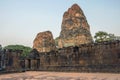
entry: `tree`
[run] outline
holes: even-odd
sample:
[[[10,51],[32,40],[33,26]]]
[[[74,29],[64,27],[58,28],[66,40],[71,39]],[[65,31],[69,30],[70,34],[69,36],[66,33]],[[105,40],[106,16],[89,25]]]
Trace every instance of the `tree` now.
[[[108,40],[107,39],[108,34],[106,32],[100,31],[96,33],[95,34],[94,39],[95,37],[95,42],[100,42]]]
[[[115,35],[110,33],[111,34],[108,34],[110,42],[111,41],[116,39],[116,36]]]
[[[110,41],[115,40],[115,35],[110,33],[108,34],[107,32],[101,31],[96,32],[98,33],[95,33],[94,39],[95,37],[95,42],[97,42]]]
[[[2,49],[2,45],[0,45],[0,52]]]
[[[9,46],[5,46],[4,49],[8,49],[17,50],[23,50],[23,52],[21,56],[25,57],[26,56],[29,54],[32,49],[32,48],[26,46],[20,45],[7,45]]]
[[[58,46],[58,43],[59,37],[56,37],[55,40],[55,45]]]

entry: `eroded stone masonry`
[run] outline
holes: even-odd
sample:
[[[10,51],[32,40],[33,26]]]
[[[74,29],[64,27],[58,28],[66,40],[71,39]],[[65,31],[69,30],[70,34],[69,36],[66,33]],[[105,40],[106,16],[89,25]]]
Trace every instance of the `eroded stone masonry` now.
[[[55,42],[53,38],[53,36],[51,32],[49,31],[44,31],[46,32],[41,32],[37,34],[36,38],[34,40],[33,45],[33,49],[35,49],[39,52],[49,52],[56,49]]]
[[[92,37],[90,31],[90,27],[82,10],[77,4],[73,4],[75,5],[71,5],[73,6],[67,10],[63,15],[63,18],[61,28],[62,29],[59,37],[58,43],[58,47],[61,48],[71,46],[77,46],[81,44],[85,44],[93,42]]]
[[[39,53],[37,50],[33,49],[33,50],[30,54],[26,59],[26,69],[29,70],[37,70],[54,71],[67,71],[84,72],[120,72],[120,41],[119,41],[115,40],[117,41],[106,42],[98,43],[82,44],[78,46],[71,46],[63,48],[61,48],[55,51],[56,50],[48,52],[43,52]]]

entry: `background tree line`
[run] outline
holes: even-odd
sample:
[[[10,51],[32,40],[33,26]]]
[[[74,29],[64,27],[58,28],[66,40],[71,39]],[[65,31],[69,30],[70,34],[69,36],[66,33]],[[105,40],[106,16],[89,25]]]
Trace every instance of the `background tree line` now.
[[[99,32],[96,32],[94,37],[95,41],[95,42],[99,42],[108,41],[120,40],[120,37],[116,36],[113,34],[102,31],[97,31]]]
[[[7,49],[18,50],[22,50],[23,52],[21,56],[26,57],[32,50],[33,49],[27,46],[21,45],[9,45],[7,46],[6,46],[2,49]]]

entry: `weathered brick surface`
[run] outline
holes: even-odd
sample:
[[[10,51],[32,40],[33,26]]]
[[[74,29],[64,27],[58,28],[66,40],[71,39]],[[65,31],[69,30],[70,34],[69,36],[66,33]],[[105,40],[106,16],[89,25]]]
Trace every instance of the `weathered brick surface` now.
[[[90,31],[90,27],[82,10],[77,4],[73,4],[75,5],[72,5],[72,7],[68,9],[69,10],[65,12],[63,16],[63,19],[61,27],[62,30],[61,31],[58,42],[58,47],[61,48],[70,46],[74,46],[87,43],[91,43],[93,41],[92,38]]]
[[[54,41],[52,33],[49,31],[44,31],[46,32],[41,32],[37,34],[36,38],[34,39],[33,46],[34,49],[37,49],[38,52],[48,52],[52,50],[55,50],[55,41]]]

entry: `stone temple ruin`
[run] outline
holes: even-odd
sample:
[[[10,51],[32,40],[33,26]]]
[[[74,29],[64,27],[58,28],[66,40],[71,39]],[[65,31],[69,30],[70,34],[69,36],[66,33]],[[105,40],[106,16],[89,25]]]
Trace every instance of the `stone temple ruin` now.
[[[58,47],[56,47],[55,42],[55,40],[54,40],[51,32],[49,31],[42,32],[38,33],[36,37],[33,42],[33,49],[27,57],[21,60],[19,54],[22,53],[18,51],[15,53],[18,53],[15,59],[18,60],[17,64],[14,60],[13,64],[14,63],[21,66],[17,66],[21,69],[27,70],[44,71],[67,71],[86,72],[112,72],[119,73],[120,71],[120,40],[109,41],[98,43],[93,42],[93,40],[90,31],[90,27],[82,10],[77,4],[75,4],[65,12],[63,16],[63,22],[62,20],[61,30],[60,34],[58,38]],[[0,60],[0,68],[7,63],[3,64],[1,63],[3,62],[2,57]],[[8,63],[10,59],[10,56],[8,56]],[[10,68],[14,68],[14,65],[12,64],[13,66]],[[6,67],[8,71],[9,67]],[[24,64],[19,64],[22,62]],[[0,58],[1,56],[1,54],[0,52]],[[18,71],[20,70],[15,70]]]
[[[35,37],[33,44],[34,42],[33,47],[33,48],[38,50],[40,52],[50,52],[51,50],[55,50],[56,46],[55,48],[55,42],[53,38],[52,33],[49,31],[45,31],[47,32],[41,32],[37,34],[36,39]]]
[[[25,60],[26,70],[33,70],[60,71],[67,71],[90,72],[120,72],[120,41],[118,40],[110,41],[108,42],[94,43],[90,32],[90,27],[82,10],[77,4],[75,4],[65,12],[63,16],[63,20],[62,22],[60,35],[58,38],[58,47],[55,46],[55,40],[54,40],[51,32],[49,31],[42,32],[38,33],[33,43],[33,50]]]
[[[62,22],[61,29],[62,29],[59,37],[58,44],[59,48],[61,48],[71,46],[77,46],[81,44],[85,44],[93,42],[92,37],[90,31],[90,27],[88,23],[87,22],[86,17],[85,17],[83,12],[81,8],[76,4],[74,4],[71,8],[67,9],[69,10],[65,12],[63,16],[63,20]]]

